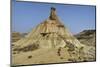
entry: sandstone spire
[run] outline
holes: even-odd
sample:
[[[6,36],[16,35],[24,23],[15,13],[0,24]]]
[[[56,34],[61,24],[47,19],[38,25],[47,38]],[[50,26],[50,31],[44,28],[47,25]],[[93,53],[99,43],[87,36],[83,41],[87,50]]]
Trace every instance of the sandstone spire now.
[[[49,19],[54,20],[58,19],[57,18],[56,12],[56,8],[52,7],[51,6],[51,10],[50,14]]]
[[[67,46],[65,45],[69,46],[73,45],[72,46],[80,47],[81,45],[79,41],[70,33],[68,29],[66,29],[66,28],[59,20],[58,16],[56,14],[56,8],[52,7],[51,6],[51,11],[50,15],[48,19],[44,21],[31,31],[26,37],[21,39],[18,41],[14,43],[12,44],[14,44],[20,48],[22,48],[26,47],[30,45],[37,45],[41,48],[47,48],[58,47],[56,48]],[[68,45],[69,44],[71,45]]]
[[[35,64],[41,64],[50,63],[71,62],[76,62],[87,60],[87,59],[89,55],[88,55],[90,50],[87,49],[91,49],[89,45],[89,47],[85,46],[84,48],[83,44],[80,43],[70,32],[59,19],[56,13],[56,8],[52,7],[51,9],[50,16],[49,15],[48,19],[44,20],[43,22],[39,24],[29,33],[23,38],[17,41],[18,42],[11,43],[14,45],[12,49],[13,53],[12,58],[13,58],[12,60],[13,64],[18,65],[16,64],[20,65]],[[92,56],[91,54],[90,52],[90,56]]]

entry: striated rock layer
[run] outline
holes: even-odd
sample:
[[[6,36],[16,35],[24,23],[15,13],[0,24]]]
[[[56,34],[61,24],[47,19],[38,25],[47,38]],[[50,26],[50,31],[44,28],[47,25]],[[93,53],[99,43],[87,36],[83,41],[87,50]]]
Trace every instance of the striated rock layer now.
[[[54,63],[67,62],[71,62],[88,61],[92,61],[96,59],[94,59],[91,60],[91,58],[95,58],[96,57],[89,54],[88,56],[89,46],[84,45],[79,42],[69,31],[68,28],[66,28],[62,22],[61,22],[56,14],[56,9],[53,7],[52,6],[50,16],[44,21],[38,25],[28,34],[23,38],[16,42],[12,43],[14,46],[12,50],[12,64],[15,65],[22,65],[33,64],[37,64]]]
[[[59,47],[63,47],[67,45],[67,43],[69,43],[77,47],[78,47],[82,46],[78,40],[72,35],[71,34],[68,30],[64,25],[65,24],[61,23],[57,15],[56,14],[56,9],[52,7],[51,10],[51,12],[49,18],[44,21],[38,25],[35,27],[37,28],[35,28],[24,38],[23,38],[20,40],[12,44],[15,44],[15,46],[19,46],[17,47],[22,48],[26,46],[34,44],[38,44],[40,48],[48,48]]]

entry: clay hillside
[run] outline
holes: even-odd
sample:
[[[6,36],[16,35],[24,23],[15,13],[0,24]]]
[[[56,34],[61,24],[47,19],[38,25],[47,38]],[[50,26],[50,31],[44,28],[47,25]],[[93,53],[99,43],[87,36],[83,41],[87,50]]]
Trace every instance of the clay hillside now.
[[[88,53],[90,48],[89,46],[85,45],[83,44],[85,43],[80,43],[77,39],[77,38],[72,35],[68,29],[68,28],[64,26],[64,25],[59,18],[56,13],[56,8],[52,7],[51,6],[50,16],[45,20],[39,24],[29,33],[27,35],[16,42],[15,42],[11,44],[15,46],[12,47],[12,65],[20,65],[35,64],[39,64],[54,63],[67,62],[71,62],[88,61],[93,61],[95,60],[95,56],[90,53]]]
[[[96,44],[95,40],[96,38],[96,30],[85,30],[75,35],[76,38],[82,43],[89,46],[94,46],[95,48]]]
[[[93,29],[89,30],[85,30],[75,35],[76,38],[83,44],[89,47],[87,52],[88,52],[89,55],[94,56],[94,57],[90,59],[95,60],[96,52],[96,30],[91,30]],[[90,58],[90,57],[89,56],[89,58]]]

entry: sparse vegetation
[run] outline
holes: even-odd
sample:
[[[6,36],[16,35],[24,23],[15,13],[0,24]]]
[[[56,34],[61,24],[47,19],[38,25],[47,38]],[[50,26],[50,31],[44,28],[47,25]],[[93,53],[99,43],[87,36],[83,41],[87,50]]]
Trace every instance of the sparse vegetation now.
[[[28,59],[32,58],[31,54],[29,57],[28,55]]]
[[[60,57],[60,59],[65,59],[62,57]]]
[[[39,48],[39,44],[33,44],[26,46],[22,48],[16,48],[12,51],[24,52],[31,51],[35,50]]]

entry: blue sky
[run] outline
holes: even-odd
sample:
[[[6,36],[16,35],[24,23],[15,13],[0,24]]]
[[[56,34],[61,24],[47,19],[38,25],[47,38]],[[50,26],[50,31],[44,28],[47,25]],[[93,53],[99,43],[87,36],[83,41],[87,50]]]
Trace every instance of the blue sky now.
[[[67,5],[61,4],[50,4],[42,3],[26,2],[17,2],[13,0],[12,1],[12,31],[20,32],[22,33],[29,32],[37,25],[42,22],[46,19],[47,19],[50,13],[50,9],[52,6],[56,8],[57,12],[57,14],[59,17],[59,18],[64,25],[69,29],[71,33],[75,34],[82,31],[82,30],[91,29],[95,29],[95,6],[88,6],[84,5],[86,6],[78,5],[73,5],[65,4]]]

